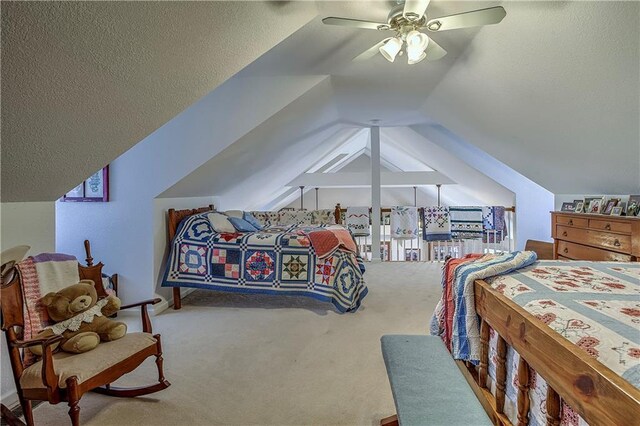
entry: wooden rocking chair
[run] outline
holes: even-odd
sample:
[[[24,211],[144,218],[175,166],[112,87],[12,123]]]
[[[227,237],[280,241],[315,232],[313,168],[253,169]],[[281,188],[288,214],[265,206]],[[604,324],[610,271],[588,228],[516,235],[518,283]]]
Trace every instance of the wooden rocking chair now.
[[[96,348],[83,354],[54,353],[52,346],[63,337],[57,336],[46,339],[22,340],[22,329],[25,323],[25,316],[22,283],[15,269],[11,268],[7,273],[3,272],[3,281],[0,289],[1,301],[2,328],[6,337],[11,365],[18,396],[27,425],[34,425],[31,401],[35,400],[48,401],[51,405],[67,401],[72,425],[79,425],[80,410],[78,403],[83,394],[92,390],[99,393],[119,397],[133,397],[150,394],[166,388],[171,384],[164,378],[161,339],[159,334],[153,335],[151,323],[147,310],[147,305],[158,303],[160,298],[122,306],[121,310],[140,306],[143,333],[128,333],[121,339],[106,343],[102,343]],[[155,356],[158,373],[158,383],[148,386],[136,388],[117,388],[109,385],[125,374],[135,370],[148,356]],[[87,252],[87,266],[78,265],[80,278],[94,281],[99,298],[107,296],[102,281],[101,273],[103,264],[93,265],[90,250],[89,241],[84,241]],[[33,345],[41,345],[43,354],[42,359],[29,366],[24,364],[21,351]],[[3,406],[2,417],[10,424],[25,424]]]

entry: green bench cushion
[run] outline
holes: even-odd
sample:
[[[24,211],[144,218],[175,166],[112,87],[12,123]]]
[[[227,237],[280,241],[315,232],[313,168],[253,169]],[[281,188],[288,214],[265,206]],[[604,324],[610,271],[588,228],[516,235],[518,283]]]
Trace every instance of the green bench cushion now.
[[[439,337],[424,335],[386,335],[381,338],[382,351],[390,382],[400,425],[492,425],[491,421],[448,351]]]

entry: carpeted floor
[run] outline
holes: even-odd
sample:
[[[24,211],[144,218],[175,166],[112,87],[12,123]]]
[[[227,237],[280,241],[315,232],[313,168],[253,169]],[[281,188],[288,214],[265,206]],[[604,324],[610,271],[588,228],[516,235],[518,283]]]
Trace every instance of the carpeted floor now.
[[[369,293],[359,311],[354,314],[338,314],[329,306],[310,299],[228,294],[197,291],[187,297],[181,311],[168,310],[153,319],[154,330],[163,336],[166,377],[173,385],[166,390],[143,398],[119,399],[88,393],[81,400],[81,422],[87,425],[119,425],[142,424],[157,425],[270,424],[287,425],[378,424],[379,420],[394,413],[393,402],[380,350],[379,336],[390,333],[423,334],[427,332],[429,319],[440,295],[440,263],[383,263],[369,264],[366,276]],[[55,406],[43,404],[35,410],[36,425],[68,425],[67,404]],[[149,359],[142,368],[119,381],[120,385],[138,385],[156,380],[155,364]],[[128,319],[131,331],[139,330],[138,322]]]

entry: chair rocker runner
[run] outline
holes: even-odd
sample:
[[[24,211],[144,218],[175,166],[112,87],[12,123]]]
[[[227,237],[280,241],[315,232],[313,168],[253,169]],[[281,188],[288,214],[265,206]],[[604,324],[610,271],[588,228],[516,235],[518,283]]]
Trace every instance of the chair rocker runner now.
[[[55,353],[53,349],[63,336],[58,336],[42,339],[25,339],[23,334],[27,315],[25,304],[22,278],[15,267],[3,268],[0,305],[2,320],[2,329],[6,337],[11,365],[18,396],[27,425],[33,425],[32,400],[47,401],[51,404],[67,402],[72,426],[80,425],[80,409],[78,404],[83,394],[89,391],[119,397],[133,397],[145,395],[167,388],[171,384],[164,378],[161,339],[160,334],[153,334],[147,305],[159,303],[160,298],[121,306],[121,310],[140,307],[143,332],[137,333],[128,333],[120,339],[100,344],[94,349],[81,354]],[[114,381],[137,368],[149,356],[155,356],[158,373],[158,382],[152,385],[135,388],[118,388],[110,385]],[[93,265],[88,240],[84,244],[87,252],[87,266],[77,264],[80,279],[91,279],[94,283],[99,298],[107,297],[101,275],[103,264]],[[40,344],[43,356],[31,365],[26,364],[23,356],[24,349]],[[2,416],[9,424],[25,424],[3,407]]]

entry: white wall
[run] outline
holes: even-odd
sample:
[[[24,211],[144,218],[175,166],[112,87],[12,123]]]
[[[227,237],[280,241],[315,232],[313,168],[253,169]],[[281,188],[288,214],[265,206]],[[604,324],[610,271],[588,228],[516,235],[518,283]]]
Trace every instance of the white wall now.
[[[31,245],[30,255],[46,252],[53,252],[55,248],[55,208],[53,202],[34,202],[22,203],[17,202],[0,204],[0,251],[18,245]],[[0,399],[6,406],[12,406],[17,403],[17,397],[11,371],[5,339],[2,338],[0,344],[0,387]]]
[[[56,203],[56,250],[82,256],[82,240],[91,239],[94,257],[106,264],[105,272],[118,272],[120,280],[120,295],[124,303],[153,298],[156,290],[158,269],[161,259],[156,259],[156,239],[160,245],[166,243],[166,235],[159,230],[154,199],[161,193],[317,84],[324,77],[268,77],[232,78],[143,140],[110,164],[110,201],[106,203]]]

